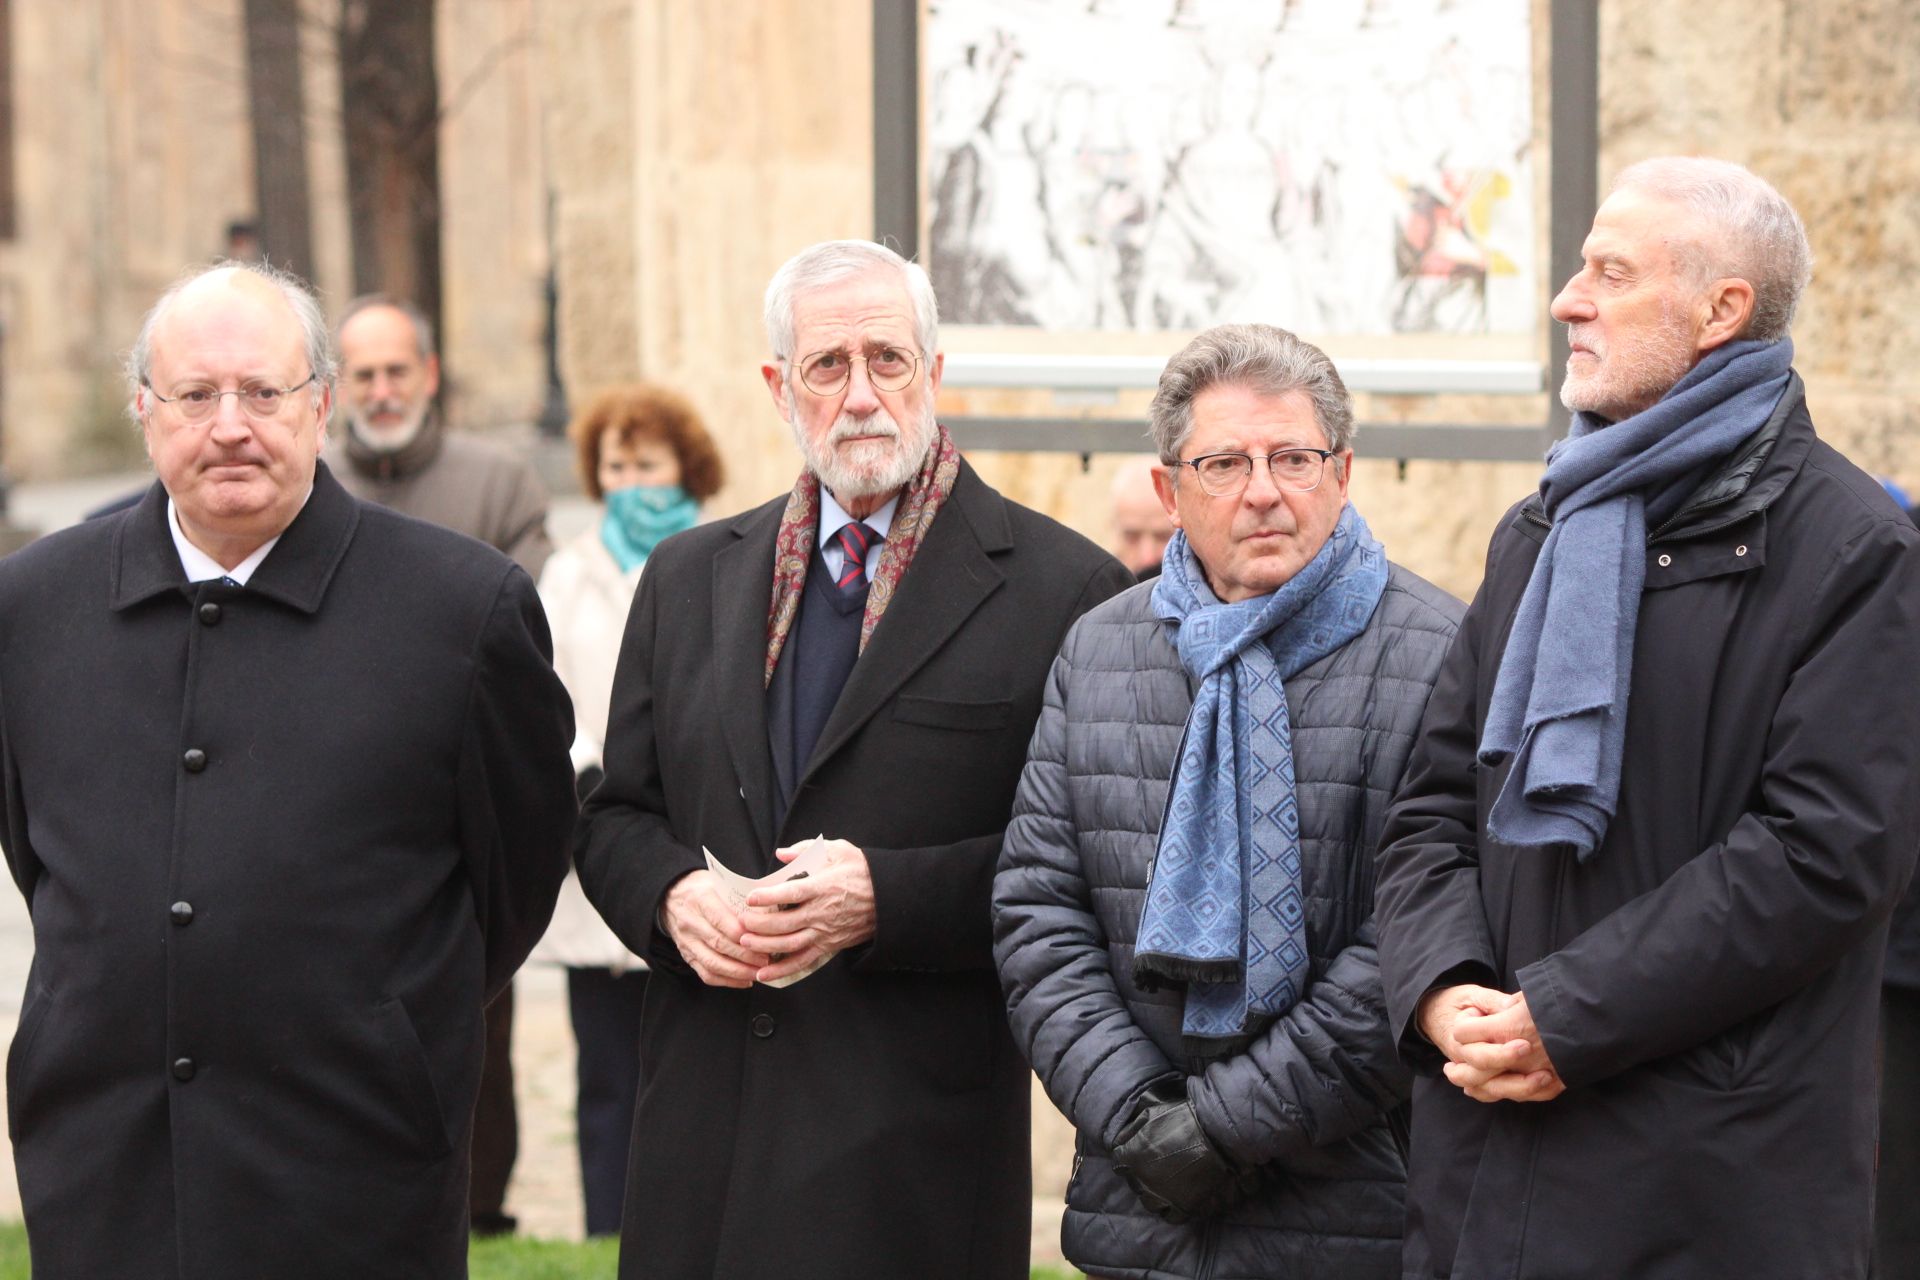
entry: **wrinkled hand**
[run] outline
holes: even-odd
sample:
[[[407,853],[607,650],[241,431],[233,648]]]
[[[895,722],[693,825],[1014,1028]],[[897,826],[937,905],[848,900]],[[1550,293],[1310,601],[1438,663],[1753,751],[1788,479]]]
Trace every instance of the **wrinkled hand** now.
[[[1234,1167],[1206,1136],[1181,1081],[1169,1081],[1154,1084],[1143,1096],[1138,1108],[1116,1137],[1112,1153],[1114,1167],[1149,1210],[1170,1223],[1179,1224],[1220,1212],[1243,1199],[1258,1175]]]
[[[684,959],[704,984],[719,987],[746,988],[752,986],[755,974],[770,962],[767,954],[739,945],[740,921],[726,901],[716,875],[702,868],[673,881],[663,900],[661,915],[664,928]]]
[[[1417,1017],[1421,1031],[1449,1060],[1443,1074],[1468,1096],[1482,1102],[1510,1101],[1537,1102],[1552,1100],[1565,1090],[1528,1010],[1524,993],[1509,993],[1465,983],[1430,993],[1421,1003]]]
[[[752,976],[765,983],[802,971],[815,961],[872,939],[876,926],[875,896],[869,866],[863,851],[844,840],[811,840],[776,851],[776,857],[803,875],[753,891],[740,918],[739,946],[781,959],[768,963]]]

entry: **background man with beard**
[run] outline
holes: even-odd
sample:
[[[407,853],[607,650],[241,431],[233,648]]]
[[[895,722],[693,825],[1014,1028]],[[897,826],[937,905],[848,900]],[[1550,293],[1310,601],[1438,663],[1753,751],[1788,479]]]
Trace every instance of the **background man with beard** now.
[[[924,272],[881,246],[849,240],[813,246],[782,266],[767,289],[765,317],[773,358],[761,368],[776,409],[792,428],[807,466],[790,495],[666,540],[651,557],[628,626],[613,693],[604,782],[587,804],[575,853],[586,892],[625,943],[657,961],[643,1021],[641,1094],[622,1236],[623,1277],[792,1276],[1025,1277],[1029,1244],[1028,1076],[1002,1015],[990,948],[989,896],[994,868],[1049,664],[1073,620],[1132,581],[1123,567],[1083,538],[995,493],[971,470],[932,415],[942,367],[933,294]],[[731,909],[701,848],[745,875],[806,871]],[[768,984],[825,965],[789,987]]]
[[[448,432],[434,402],[440,386],[440,368],[429,320],[413,304],[383,295],[366,295],[349,302],[338,323],[341,400],[347,423],[326,452],[331,470],[352,495],[476,538],[511,557],[537,581],[553,548],[546,527],[548,496],[530,464],[486,442]],[[517,1153],[517,1123],[511,1057],[513,994],[510,985],[488,1006],[486,1054],[473,1140],[472,1226],[483,1236],[513,1231],[516,1221],[504,1212],[505,1193]]]
[[[1911,873],[1920,832],[1920,535],[1877,483],[1816,438],[1788,331],[1811,261],[1801,221],[1774,188],[1736,164],[1669,158],[1627,168],[1596,215],[1579,270],[1551,304],[1573,350],[1562,398],[1576,413],[1572,434],[1552,450],[1542,484],[1494,533],[1484,582],[1444,665],[1382,843],[1377,898],[1382,967],[1393,1032],[1416,1071],[1405,1274],[1427,1276],[1858,1278],[1867,1272],[1873,1181],[1879,982],[1888,918]]]

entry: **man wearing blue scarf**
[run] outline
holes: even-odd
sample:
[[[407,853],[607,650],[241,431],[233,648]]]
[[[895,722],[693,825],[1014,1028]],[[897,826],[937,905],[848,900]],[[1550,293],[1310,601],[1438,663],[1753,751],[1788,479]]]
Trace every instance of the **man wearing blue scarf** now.
[[[1551,449],[1539,493],[1508,513],[1492,539],[1485,579],[1449,654],[1382,844],[1378,884],[1381,963],[1394,1035],[1416,1073],[1405,1274],[1438,1277],[1864,1277],[1873,1202],[1878,986],[1888,918],[1912,871],[1920,829],[1920,537],[1878,484],[1816,437],[1788,329],[1812,262],[1801,220],[1775,189],[1737,164],[1662,158],[1627,168],[1596,215],[1580,268],[1552,304],[1572,349],[1562,400],[1576,412],[1570,436]]]
[[[1353,428],[1351,401],[1330,359],[1290,333],[1264,325],[1228,325],[1204,332],[1166,366],[1152,408],[1158,494],[1176,528],[1158,576],[1093,610],[1073,628],[1055,665],[995,880],[995,951],[1016,1035],[1053,1099],[1079,1129],[1079,1157],[1061,1234],[1065,1256],[1090,1275],[1397,1277],[1402,1236],[1406,1075],[1394,1057],[1374,946],[1370,857],[1461,606],[1388,560],[1348,498]]]

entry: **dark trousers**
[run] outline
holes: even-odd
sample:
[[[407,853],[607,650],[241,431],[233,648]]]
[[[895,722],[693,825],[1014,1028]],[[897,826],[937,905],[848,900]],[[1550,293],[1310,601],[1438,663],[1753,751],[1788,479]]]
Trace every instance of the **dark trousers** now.
[[[1880,1280],[1903,1280],[1920,1276],[1920,1214],[1913,1209],[1920,1200],[1920,992],[1892,986],[1883,988],[1881,1122],[1876,1197],[1876,1219],[1873,1275]]]
[[[476,1108],[472,1147],[470,1208],[475,1229],[483,1232],[512,1230],[514,1224],[502,1215],[509,1178],[517,1155],[517,1122],[511,1054],[513,991],[510,984],[485,1010],[485,1049]]]
[[[640,1081],[639,1036],[648,971],[634,969],[618,976],[608,969],[569,968],[567,972],[570,1014],[577,1045],[577,1128],[587,1234],[592,1237],[619,1233],[628,1157]]]

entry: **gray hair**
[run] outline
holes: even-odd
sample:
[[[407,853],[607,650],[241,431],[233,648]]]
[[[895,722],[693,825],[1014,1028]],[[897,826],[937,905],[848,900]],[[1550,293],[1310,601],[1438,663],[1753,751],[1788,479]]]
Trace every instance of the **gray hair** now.
[[[937,350],[938,332],[937,304],[927,271],[880,244],[857,239],[817,243],[791,258],[777,270],[767,287],[764,304],[764,320],[770,351],[777,359],[794,359],[795,326],[794,309],[799,297],[816,289],[881,270],[898,271],[914,311],[916,338],[923,354],[929,357]]]
[[[129,384],[128,414],[138,423],[137,398],[141,387],[147,385],[152,363],[154,334],[173,304],[186,289],[205,277],[219,273],[252,275],[277,289],[299,324],[315,390],[332,384],[337,368],[332,341],[316,292],[297,275],[269,264],[226,259],[190,271],[174,282],[159,298],[145,316],[123,367]]]
[[[421,308],[406,299],[383,293],[371,293],[358,296],[347,303],[335,325],[336,340],[351,319],[363,312],[385,307],[400,312],[413,326],[419,358],[424,362],[436,354],[435,337],[432,322]]]
[[[1812,256],[1802,219],[1775,187],[1743,166],[1727,161],[1702,157],[1658,157],[1631,165],[1618,175],[1609,191],[1631,190],[1682,206],[1704,224],[1685,237],[1681,263],[1696,289],[1703,289],[1717,279],[1739,278],[1752,285],[1755,307],[1743,337],[1772,342],[1788,336],[1799,298],[1812,276]]]
[[[1351,447],[1355,431],[1351,398],[1332,360],[1321,350],[1288,331],[1266,324],[1227,324],[1205,330],[1166,363],[1149,409],[1151,435],[1163,463],[1177,462],[1192,430],[1192,404],[1201,393],[1218,386],[1239,386],[1261,394],[1278,396],[1298,390],[1307,396],[1330,449],[1340,454]]]

